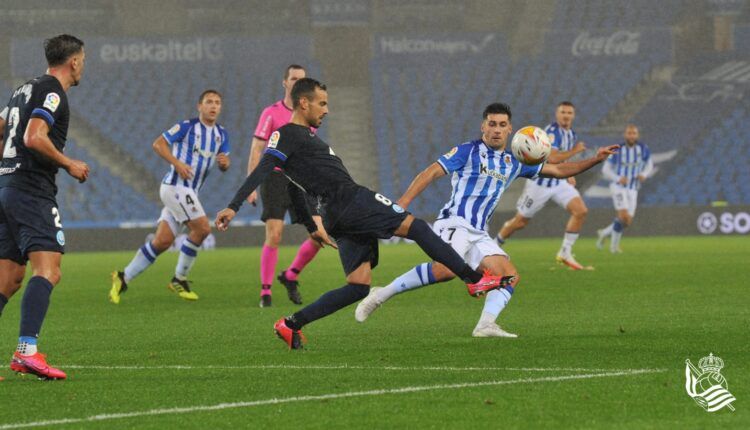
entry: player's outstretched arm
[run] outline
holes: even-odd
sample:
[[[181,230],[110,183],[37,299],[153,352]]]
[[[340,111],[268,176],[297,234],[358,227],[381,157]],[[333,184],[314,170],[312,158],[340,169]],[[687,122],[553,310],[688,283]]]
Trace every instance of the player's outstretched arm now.
[[[219,212],[215,220],[216,227],[221,231],[227,230],[229,224],[239,210],[243,203],[250,193],[254,191],[276,167],[280,167],[284,164],[279,158],[269,154],[263,156],[257,168],[248,176],[243,184],[237,192],[227,208]]]
[[[566,161],[570,158],[576,155],[585,151],[586,147],[584,141],[579,141],[571,150],[567,151],[561,151],[554,149],[551,152],[547,160],[547,164],[558,164]]]
[[[48,136],[49,130],[48,124],[45,120],[37,118],[31,118],[27,126],[24,136],[24,142],[27,148],[41,155],[66,170],[69,174],[80,182],[85,182],[89,174],[89,167],[85,162],[68,158],[56,148]]]
[[[422,193],[426,187],[436,179],[447,174],[444,168],[439,163],[435,162],[417,175],[412,182],[406,191],[397,202],[398,205],[406,209],[414,199]]]
[[[569,162],[557,164],[545,164],[540,171],[541,176],[552,177],[562,179],[577,175],[604,161],[608,156],[616,153],[619,147],[617,144],[597,149],[597,154],[593,157],[577,162]]]

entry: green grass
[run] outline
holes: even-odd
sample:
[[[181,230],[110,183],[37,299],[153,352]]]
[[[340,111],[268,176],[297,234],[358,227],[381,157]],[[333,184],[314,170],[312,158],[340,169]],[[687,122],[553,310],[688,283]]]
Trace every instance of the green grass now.
[[[182,302],[166,289],[177,255],[164,254],[150,270],[134,281],[118,307],[106,302],[110,270],[127,264],[132,253],[72,254],[64,256],[63,281],[55,292],[39,345],[52,362],[70,373],[66,382],[42,382],[2,369],[0,425],[100,415],[386,389],[509,380],[507,384],[289,402],[277,404],[69,423],[62,428],[374,428],[750,428],[750,294],[747,271],[750,254],[748,238],[624,238],[625,253],[617,256],[594,250],[593,240],[581,240],[577,246],[578,260],[596,266],[594,272],[573,272],[551,264],[559,240],[517,240],[506,246],[523,279],[499,323],[521,336],[516,340],[470,338],[483,301],[470,298],[459,281],[433,286],[394,298],[362,325],[353,320],[353,306],[305,328],[309,343],[305,352],[290,352],[272,333],[272,322],[297,308],[287,300],[283,287],[275,285],[274,308],[258,309],[258,249],[235,249],[201,253],[193,272],[194,288],[202,297],[195,303]],[[725,360],[723,372],[736,399],[734,411],[705,412],[688,397],[684,388],[685,359],[696,361],[712,352]],[[301,277],[303,295],[307,304],[327,290],[344,284],[337,253],[326,249]],[[382,285],[426,258],[414,245],[382,246],[380,266],[374,271],[374,284]],[[0,346],[9,356],[15,345],[21,292],[11,301],[0,321]],[[664,369],[650,373],[581,379],[534,381],[540,378],[599,373],[565,368],[606,369]],[[296,248],[284,248],[280,254],[280,266],[289,263]],[[132,366],[146,367],[137,369],[108,369],[89,366]],[[483,370],[438,369],[434,367],[471,367]],[[352,366],[348,369],[320,369],[315,366]],[[157,368],[172,365],[197,366],[184,369]]]

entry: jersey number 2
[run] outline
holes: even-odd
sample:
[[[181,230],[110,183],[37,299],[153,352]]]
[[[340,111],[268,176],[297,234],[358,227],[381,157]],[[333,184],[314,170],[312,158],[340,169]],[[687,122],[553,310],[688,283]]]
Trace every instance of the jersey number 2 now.
[[[16,130],[19,120],[19,107],[15,107],[10,109],[8,117],[8,122],[7,124],[9,128],[8,134],[8,138],[5,143],[3,154],[2,158],[15,158],[17,154],[16,149],[13,145],[13,141],[16,135]]]

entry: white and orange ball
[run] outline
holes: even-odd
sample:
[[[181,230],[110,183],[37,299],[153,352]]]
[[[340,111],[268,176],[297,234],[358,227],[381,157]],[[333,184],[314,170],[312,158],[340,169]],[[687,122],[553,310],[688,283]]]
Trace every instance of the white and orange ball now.
[[[521,162],[528,165],[537,165],[546,161],[551,151],[551,144],[548,136],[541,128],[533,126],[525,126],[516,132],[511,143],[511,151],[516,158]]]

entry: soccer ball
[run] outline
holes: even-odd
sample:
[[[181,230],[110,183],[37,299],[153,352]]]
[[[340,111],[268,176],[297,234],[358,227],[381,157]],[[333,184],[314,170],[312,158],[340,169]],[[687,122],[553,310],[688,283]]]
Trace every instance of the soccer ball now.
[[[511,145],[511,151],[516,158],[523,163],[529,165],[537,165],[545,161],[548,157],[551,151],[551,145],[548,137],[544,130],[534,126],[526,126],[517,131],[512,140]]]

